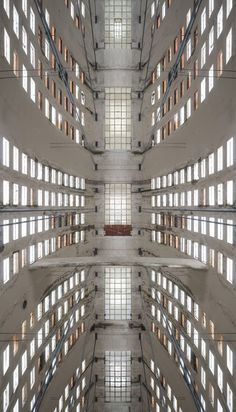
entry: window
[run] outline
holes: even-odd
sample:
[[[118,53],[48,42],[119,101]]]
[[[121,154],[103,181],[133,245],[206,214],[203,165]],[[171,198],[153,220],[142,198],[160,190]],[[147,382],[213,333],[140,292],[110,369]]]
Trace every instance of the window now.
[[[234,139],[233,137],[231,138],[227,141],[227,167],[229,167],[233,165],[234,161]]]
[[[50,28],[50,16],[48,11],[45,7],[45,19],[49,28]]]
[[[209,368],[213,375],[214,375],[215,371],[215,358],[212,352],[210,350],[209,352]]]
[[[222,370],[218,364],[217,371],[217,382],[220,390],[223,394],[223,374]]]
[[[166,3],[164,2],[162,6],[162,20],[165,18],[166,14]]]
[[[223,146],[220,146],[217,150],[217,171],[219,171],[223,170]]]
[[[214,206],[215,204],[215,188],[214,186],[210,186],[209,189],[209,204],[210,206]]]
[[[201,367],[201,383],[204,389],[206,388],[206,374],[205,370]]]
[[[131,224],[131,184],[105,184],[105,224],[110,225],[127,225]]]
[[[18,386],[19,382],[19,366],[17,365],[13,372],[13,393],[15,392]]]
[[[227,197],[226,199],[227,205],[233,205],[233,181],[231,180],[232,181],[227,181]]]
[[[17,38],[19,38],[19,15],[14,5],[13,6],[13,28],[15,35],[16,33]]]
[[[232,55],[232,28],[231,28],[226,38],[226,64],[228,63]]]
[[[208,158],[208,167],[209,175],[213,174],[215,171],[215,158],[214,153],[211,153]]]
[[[8,243],[9,241],[9,232],[10,234],[9,227],[9,219],[4,219],[3,222],[3,243],[4,245]]]
[[[209,70],[209,74],[208,79],[209,77],[208,87],[209,93],[210,93],[214,86],[214,65],[212,65]]]
[[[153,1],[151,5],[151,18],[154,17],[155,11],[155,1]]]
[[[105,48],[130,48],[131,44],[131,0],[121,0],[117,2],[113,2],[112,0],[105,0]]]
[[[5,375],[9,367],[10,363],[10,346],[9,344],[3,352],[3,375]]]
[[[8,205],[10,202],[10,195],[9,182],[5,180],[3,180],[3,205]]]
[[[50,48],[48,40],[45,38],[45,56],[49,61],[50,57]]]
[[[223,30],[223,5],[222,5],[219,10],[218,14],[217,15],[217,37],[218,39],[221,34]]]
[[[204,340],[202,338],[201,341],[201,353],[204,359],[206,359],[206,344]]]
[[[187,43],[186,48],[186,54],[187,60],[189,60],[191,56],[192,51],[192,47],[191,38],[190,38]]]
[[[4,259],[3,260],[3,282],[4,284],[8,282],[10,279],[10,261],[9,257]]]
[[[127,88],[106,88],[105,91],[105,148],[109,150],[126,150],[131,149],[131,139],[132,135],[131,120],[131,89]]]
[[[6,13],[8,17],[9,19],[10,17],[10,0],[3,0],[3,6]]]
[[[208,13],[209,17],[210,18],[212,13],[214,10],[214,0],[209,0],[209,15]]]
[[[191,113],[191,98],[189,98],[187,102],[186,116],[188,120],[189,117],[190,119]]]
[[[27,0],[22,0],[22,9],[27,19]]]
[[[109,267],[105,269],[105,319],[120,320],[131,319],[131,268],[127,267]]]
[[[210,55],[213,50],[214,46],[214,27],[213,25],[209,33],[209,38],[208,42],[209,52],[208,51],[209,55]]]
[[[31,7],[30,8],[30,28],[33,33],[34,35],[35,33],[35,15]]]
[[[228,383],[227,384],[227,405],[229,409],[230,412],[233,412],[233,392],[230,387]]]
[[[35,49],[32,43],[30,43],[30,62],[33,67],[34,69],[35,67]]]
[[[81,13],[84,18],[85,18],[85,5],[82,1],[81,3]]]
[[[130,402],[131,398],[131,351],[105,351],[105,398],[106,402]]]
[[[233,241],[234,235],[233,224],[233,220],[228,220],[227,218],[227,242],[231,244],[235,243]]]
[[[219,205],[223,205],[223,184],[218,184],[217,187],[217,204]]]
[[[3,166],[9,167],[10,163],[10,156],[9,147],[10,149],[9,141],[7,139],[3,137],[2,140],[2,162]]]
[[[232,285],[233,281],[233,260],[227,257],[226,264],[226,277],[227,281],[231,283]]]
[[[26,55],[27,55],[28,51],[28,41],[26,29],[25,30],[24,26],[22,26],[22,47]]]
[[[185,121],[185,107],[183,106],[180,110],[180,127]]]
[[[7,385],[3,392],[3,412],[6,412],[8,408],[9,404],[9,384],[7,384]]]
[[[206,6],[203,10],[202,14],[201,15],[201,34],[203,34],[204,30],[205,32],[206,26]]]
[[[5,28],[4,29],[4,55],[8,63],[10,64],[11,60],[10,55],[10,38]]]
[[[228,18],[233,6],[233,0],[226,0],[226,18]]]
[[[31,99],[35,104],[36,98],[36,89],[35,82],[31,77],[30,82],[30,95]]]
[[[56,110],[54,106],[52,106],[51,110],[52,116],[51,114],[51,119],[52,123],[56,126]]]
[[[24,153],[22,153],[22,172],[23,174],[27,174],[28,170],[28,156]]]
[[[205,66],[206,60],[206,44],[205,42],[201,48],[201,68],[203,68],[204,64]]]
[[[227,367],[229,371],[231,374],[232,376],[233,374],[233,352],[227,344],[226,347],[226,361]]]
[[[47,98],[45,98],[45,115],[49,120],[50,116],[50,107],[49,102]]]
[[[28,73],[26,68],[23,64],[22,66],[22,84],[23,88],[27,93],[28,87]]]
[[[21,374],[23,375],[25,372],[27,368],[27,351],[25,351],[22,356],[21,363]]]
[[[201,93],[201,102],[203,102],[205,100],[206,96],[206,79],[204,78],[201,82],[201,89],[200,87]]]

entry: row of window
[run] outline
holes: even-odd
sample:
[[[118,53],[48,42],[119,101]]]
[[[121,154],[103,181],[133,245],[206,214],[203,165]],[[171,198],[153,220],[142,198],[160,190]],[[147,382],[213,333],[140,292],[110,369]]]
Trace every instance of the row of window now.
[[[61,113],[57,112],[56,107],[50,104],[48,99],[43,97],[41,91],[37,91],[34,76],[30,77],[27,68],[23,63],[21,69],[19,63],[19,57],[16,51],[11,52],[11,40],[7,30],[4,27],[4,55],[9,64],[13,63],[13,71],[15,75],[22,77],[22,86],[26,92],[29,92],[31,100],[38,105],[39,110],[43,110],[43,99],[44,101],[44,108],[45,116],[60,130],[64,130],[65,134],[69,136],[78,143],[80,143],[80,131],[72,125],[70,127],[67,120],[64,120],[64,127]],[[36,70],[36,64],[35,47],[32,42],[28,41],[28,35],[35,34],[35,15],[33,9],[30,7],[30,32],[29,34],[24,26],[20,28],[19,19],[19,14],[14,4],[13,7],[12,17],[13,23],[13,32],[19,40],[21,33],[21,40],[22,48],[29,60],[34,70]],[[52,69],[56,70],[56,63],[54,55],[50,53],[50,48],[49,41],[45,38],[43,49],[43,33],[39,26],[38,33],[38,43],[45,58],[51,62]],[[64,98],[64,109],[72,115],[78,121],[84,126],[85,122],[85,115],[77,106],[74,110],[74,105],[70,104],[67,95]],[[44,78],[45,88],[50,89],[50,81],[49,79],[50,71],[43,72],[42,62],[38,58],[38,71],[39,77]],[[80,70],[78,64],[71,55],[71,66],[72,74],[74,71],[76,77],[80,77]],[[79,97],[79,86],[74,84],[74,80],[69,80],[71,94],[75,94],[77,100]],[[52,95],[56,99],[56,82],[52,78]],[[69,62],[69,49],[65,47],[64,57],[67,63]],[[62,91],[58,88],[58,99],[57,103],[62,104]],[[50,17],[46,8],[45,15],[47,22],[50,28]],[[85,94],[81,90],[81,103],[85,105]],[[56,29],[52,26],[52,35],[55,42],[56,40]],[[59,39],[58,49],[62,52],[62,38]],[[10,1],[9,4],[9,13],[8,17],[10,18]]]
[[[153,230],[151,235],[152,241],[161,244],[176,248],[178,250],[200,261],[205,264],[210,264],[211,267],[215,268],[220,275],[224,275],[224,278],[231,284],[235,283],[234,272],[234,260],[230,257],[225,255],[217,250],[211,248],[207,245],[195,240],[190,239],[183,236],[174,235],[165,233],[158,231]]]
[[[49,230],[53,230],[62,228],[66,229],[68,225],[69,227],[74,226],[85,223],[85,219],[84,214],[77,214],[68,214],[57,216],[58,215],[42,216],[32,216],[28,218],[27,217],[8,219],[3,219],[2,228],[2,244],[6,245],[11,242],[25,237],[34,235],[40,233],[46,232]]]
[[[30,178],[47,183],[54,184],[61,186],[68,187],[72,189],[78,189],[85,190],[85,179],[80,177],[74,176],[62,171],[42,163],[36,159],[34,159],[29,156],[24,152],[19,150],[15,145],[11,143],[5,137],[1,137],[1,141],[0,160],[2,165]]]
[[[217,205],[220,206],[224,205],[231,206],[234,204],[234,184],[233,180],[228,180],[227,182],[216,184],[218,185],[212,185],[207,188],[196,189],[194,190],[189,190],[185,192],[174,192],[167,194],[152,196],[152,207],[182,207],[186,206],[188,207],[195,206],[193,207],[204,206],[213,206]]]
[[[186,215],[175,215],[157,214],[153,213],[151,223],[160,226],[164,226],[168,229],[176,229],[174,228],[184,229],[190,231],[194,233],[198,233],[202,235],[206,235],[228,243],[232,245],[235,243],[234,237],[235,237],[235,225],[232,219],[227,219],[204,216],[196,215],[198,216]]]
[[[191,78],[203,77],[200,86],[200,91],[196,90],[194,94],[194,99],[189,98],[186,103],[178,110],[168,122],[156,131],[156,140],[153,140],[153,144],[159,143],[175,130],[176,130],[188,120],[192,114],[192,107],[196,110],[199,106],[199,102],[203,102],[206,99],[207,87],[210,94],[214,86],[214,77],[222,75],[223,65],[223,53],[221,50],[217,57],[217,71],[213,63],[209,69],[209,76],[205,76],[205,67],[204,73],[200,76],[198,58],[194,63],[193,74],[191,69],[184,69],[185,63],[185,54],[187,62],[191,58],[198,43],[198,29],[196,28],[194,35],[194,50],[192,50],[192,39],[190,38],[187,44],[186,53],[182,54],[180,69],[181,67],[180,75],[186,77],[186,91],[191,87]],[[185,91],[185,80],[180,80],[180,92],[177,87],[173,92],[173,95],[168,98],[162,109],[162,114],[159,106],[156,111],[152,111],[152,118],[151,123],[153,127],[158,121],[179,102],[179,96],[183,98]],[[206,63],[206,46],[208,43],[210,56],[214,47],[215,37],[218,39],[223,30],[223,5],[218,14],[218,18],[217,31],[213,23],[209,31],[208,40],[201,48],[201,69]],[[153,83],[155,80],[155,75],[158,80],[162,73],[166,72],[167,60],[170,62],[172,58],[172,47],[169,47],[167,55],[163,57],[160,63],[158,63],[156,72],[153,75]],[[161,99],[161,91],[164,97],[167,87],[167,79],[162,81],[162,88],[160,79],[158,81],[157,90],[152,92],[151,99],[151,105],[155,104],[157,95],[157,100]],[[225,63],[228,63],[232,55],[232,27],[227,34],[225,42]],[[177,53],[179,46],[179,39],[177,36],[174,42],[174,53]],[[191,10],[189,10],[186,20],[186,28],[191,16]],[[184,35],[184,26],[180,31],[180,43]],[[233,7],[231,4],[230,12]]]
[[[58,404],[55,408],[53,412],[69,412],[70,408],[72,404],[76,407],[75,411],[80,412],[82,408],[85,403],[85,400],[83,392],[86,387],[86,377],[83,377],[86,367],[86,362],[84,359],[81,364],[81,368],[77,368],[75,372],[67,384],[64,389],[64,393],[59,397]]]
[[[83,1],[79,0],[64,0],[64,2],[66,6],[70,11],[70,15],[72,19],[72,20],[76,20],[78,17],[76,14],[76,7],[74,3],[77,1],[77,2],[79,9],[80,12],[83,18],[85,18],[86,8],[86,7]],[[77,25],[78,27],[78,22]]]
[[[161,5],[161,0],[154,0],[151,4],[150,12],[151,16],[151,20],[154,17],[156,17],[156,24],[157,28],[159,28],[161,23],[165,18],[166,16],[167,10],[172,4],[172,0],[163,0]]]
[[[150,387],[153,392],[152,393],[151,403],[154,408],[156,412],[161,412],[161,408],[165,408],[169,412],[183,412],[182,408],[179,405],[178,400],[163,374],[161,373],[159,368],[155,364],[151,358],[150,363],[150,369],[153,375],[150,378]]]
[[[48,239],[37,242],[26,247],[20,250],[13,251],[10,256],[2,258],[1,267],[1,278],[0,280],[2,284],[6,284],[16,275],[27,265],[33,264],[36,261],[55,252],[60,249],[71,245],[84,242],[85,238],[85,233],[82,229],[81,231],[75,231],[62,234],[64,235],[53,236]]]
[[[228,373],[233,374],[233,353],[228,344],[223,345],[223,338],[221,335],[219,340],[213,322],[209,321],[210,331],[210,336],[214,341],[217,335],[217,344],[219,354],[223,357],[225,347],[225,352],[227,371],[223,372],[225,365],[225,360],[223,364],[223,370],[217,363],[216,357],[211,350],[207,350],[206,340],[201,337],[202,333],[195,327],[194,323],[199,320],[199,307],[187,293],[177,285],[160,273],[152,272],[152,281],[158,283],[158,290],[152,287],[152,295],[153,299],[158,301],[158,306],[152,305],[151,312],[153,317],[155,317],[161,327],[167,328],[167,322],[169,328],[175,332],[175,337],[181,350],[186,356],[186,358],[194,370],[200,374],[200,380],[204,390],[206,389],[206,369],[210,370],[213,376],[217,376],[213,385],[209,382],[213,396],[210,400],[213,407],[214,405],[214,386],[217,384],[222,394],[225,389],[227,400],[227,405],[230,411],[233,411],[233,393],[229,385],[225,380],[224,374]],[[153,325],[153,330],[167,350],[172,356],[172,344],[165,334],[161,334],[161,330]],[[205,330],[207,326],[206,315],[203,311],[201,319],[202,323],[201,325]],[[199,350],[203,360],[199,364],[199,358],[196,357],[192,348]],[[175,326],[175,321],[180,322],[181,328]],[[165,314],[159,309],[159,304],[163,307]],[[183,313],[180,305],[187,311]],[[177,304],[173,305],[173,297]],[[193,321],[189,320],[190,316],[193,316]],[[203,397],[203,405],[205,405],[205,401]],[[189,346],[189,340],[191,340],[191,344]],[[160,290],[162,287],[162,293]],[[173,317],[174,323],[172,322]]]
[[[30,391],[34,389],[36,378],[36,371],[41,372],[53,353],[63,333],[66,329],[66,325],[70,325],[68,331],[74,327],[84,315],[85,305],[80,306],[80,308],[74,309],[84,297],[84,288],[79,292],[77,291],[79,283],[84,281],[84,272],[76,273],[60,284],[52,289],[50,295],[47,295],[39,305],[35,314],[31,313],[29,323],[31,332],[34,331],[34,336],[28,345],[28,350],[25,350],[20,357],[17,365],[14,369],[12,376],[12,382],[9,382],[3,394],[3,412],[8,410],[9,397],[11,398],[19,392],[19,386],[26,370],[30,367],[30,363],[34,362],[35,366],[31,369],[29,387]],[[13,341],[13,351],[11,354],[11,344],[7,345],[3,352],[3,376],[11,369],[11,362],[19,352],[19,336],[14,336]],[[78,338],[80,333],[84,333],[84,324],[82,323],[79,329],[76,329],[65,342],[63,346],[63,352],[65,357]],[[21,338],[25,340],[29,333],[27,331],[27,321],[22,322],[22,334]],[[38,350],[43,345],[44,349],[39,358],[34,360]],[[23,400],[23,388],[22,391],[22,407],[24,406],[27,396],[27,389]],[[70,315],[70,311],[75,311],[73,320]],[[64,316],[63,328],[60,326]],[[35,323],[35,318],[42,323]],[[41,321],[44,314],[45,320]],[[37,331],[33,329],[37,325]],[[70,321],[68,321],[68,316],[70,316]],[[27,387],[27,383],[22,388]],[[59,325],[56,331],[57,323]],[[34,403],[32,399],[31,405]]]
[[[229,138],[225,144],[221,145],[216,151],[212,152],[205,158],[201,159],[193,164],[171,172],[167,175],[151,179],[151,189],[158,189],[170,187],[188,183],[194,183],[199,180],[207,178],[216,173],[223,171],[228,168],[233,166],[235,163],[235,150],[234,137]]]
[[[82,195],[77,195],[60,192],[51,192],[47,190],[38,189],[34,189],[30,187],[26,186],[22,186],[16,183],[12,183],[6,180],[3,180],[1,190],[2,188],[2,203],[4,206],[8,205],[19,206],[17,205],[25,206],[29,205],[32,206],[45,207],[50,206],[57,207],[85,207],[85,197]]]
[[[3,393],[3,412],[9,411],[9,402],[13,402],[13,398],[19,394],[19,387],[22,386],[22,407],[24,407],[28,397],[27,391],[35,391],[36,376],[36,372],[40,373],[43,370],[53,354],[55,349],[63,336],[63,332],[67,333],[75,327],[76,328],[65,341],[63,346],[63,350],[58,358],[58,363],[62,362],[62,355],[66,356],[68,352],[79,338],[80,334],[84,332],[84,323],[77,325],[79,321],[85,315],[85,307],[82,303],[78,309],[78,304],[84,299],[84,289],[77,291],[80,280],[84,280],[84,273],[80,275],[76,273],[67,280],[63,282],[53,289],[50,294],[52,306],[58,304],[50,313],[50,306],[49,295],[47,295],[37,308],[37,314],[30,313],[30,332],[34,331],[34,337],[29,342],[28,347],[20,356],[19,349],[19,336],[14,336],[13,341],[13,345],[8,344],[3,352],[3,375],[11,371],[11,362],[18,353],[19,362],[13,370],[12,381],[7,384]],[[27,331],[27,321],[22,322],[22,335],[21,337],[24,341],[29,334]],[[25,371],[31,367],[29,375],[29,388],[27,383],[23,386],[22,379],[24,379]],[[36,360],[37,350],[43,346],[43,350]],[[31,402],[31,411],[33,409],[35,394]],[[35,316],[37,316],[37,320],[42,322],[35,324]],[[43,307],[46,318],[42,320],[43,311]],[[11,345],[14,352],[11,353]],[[55,365],[53,375],[57,367]],[[38,326],[36,331],[34,326]],[[32,362],[34,366],[31,369]],[[17,401],[19,405],[19,399]]]

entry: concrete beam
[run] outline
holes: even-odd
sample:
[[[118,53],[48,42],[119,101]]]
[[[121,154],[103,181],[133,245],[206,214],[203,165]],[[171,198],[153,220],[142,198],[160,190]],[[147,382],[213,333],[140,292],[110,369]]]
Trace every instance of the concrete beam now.
[[[32,264],[29,268],[31,270],[42,268],[49,268],[70,267],[74,268],[78,266],[80,267],[93,266],[133,266],[156,267],[175,267],[188,268],[200,270],[206,270],[207,266],[199,261],[194,259],[186,258],[171,258],[166,257],[161,258],[157,257],[128,256],[116,254],[107,256],[97,256],[75,257],[67,257],[45,258],[38,261]]]

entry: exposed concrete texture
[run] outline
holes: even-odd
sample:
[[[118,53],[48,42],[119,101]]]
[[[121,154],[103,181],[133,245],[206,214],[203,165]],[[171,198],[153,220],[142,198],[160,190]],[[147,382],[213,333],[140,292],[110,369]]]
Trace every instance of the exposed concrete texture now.
[[[114,256],[109,255],[109,256],[74,257],[54,258],[44,258],[37,262],[34,263],[29,267],[33,270],[39,268],[47,268],[59,267],[102,266],[110,266],[114,265],[119,266],[132,266],[159,267],[182,267],[195,269],[199,270],[203,270],[207,268],[206,265],[197,260],[185,258],[175,258],[163,257],[159,258],[151,257],[131,256],[123,255],[114,250]]]

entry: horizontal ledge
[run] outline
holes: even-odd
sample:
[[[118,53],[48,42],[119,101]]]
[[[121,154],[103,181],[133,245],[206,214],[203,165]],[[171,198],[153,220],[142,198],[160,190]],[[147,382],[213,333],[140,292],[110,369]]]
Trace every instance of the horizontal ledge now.
[[[119,255],[102,256],[71,257],[53,258],[44,258],[30,265],[29,269],[32,270],[40,268],[47,268],[70,267],[74,268],[78,266],[84,267],[89,266],[133,266],[156,267],[165,267],[188,268],[200,270],[206,270],[207,266],[201,262],[194,259],[186,258],[171,258],[165,257],[161,258],[157,257],[125,256]]]

